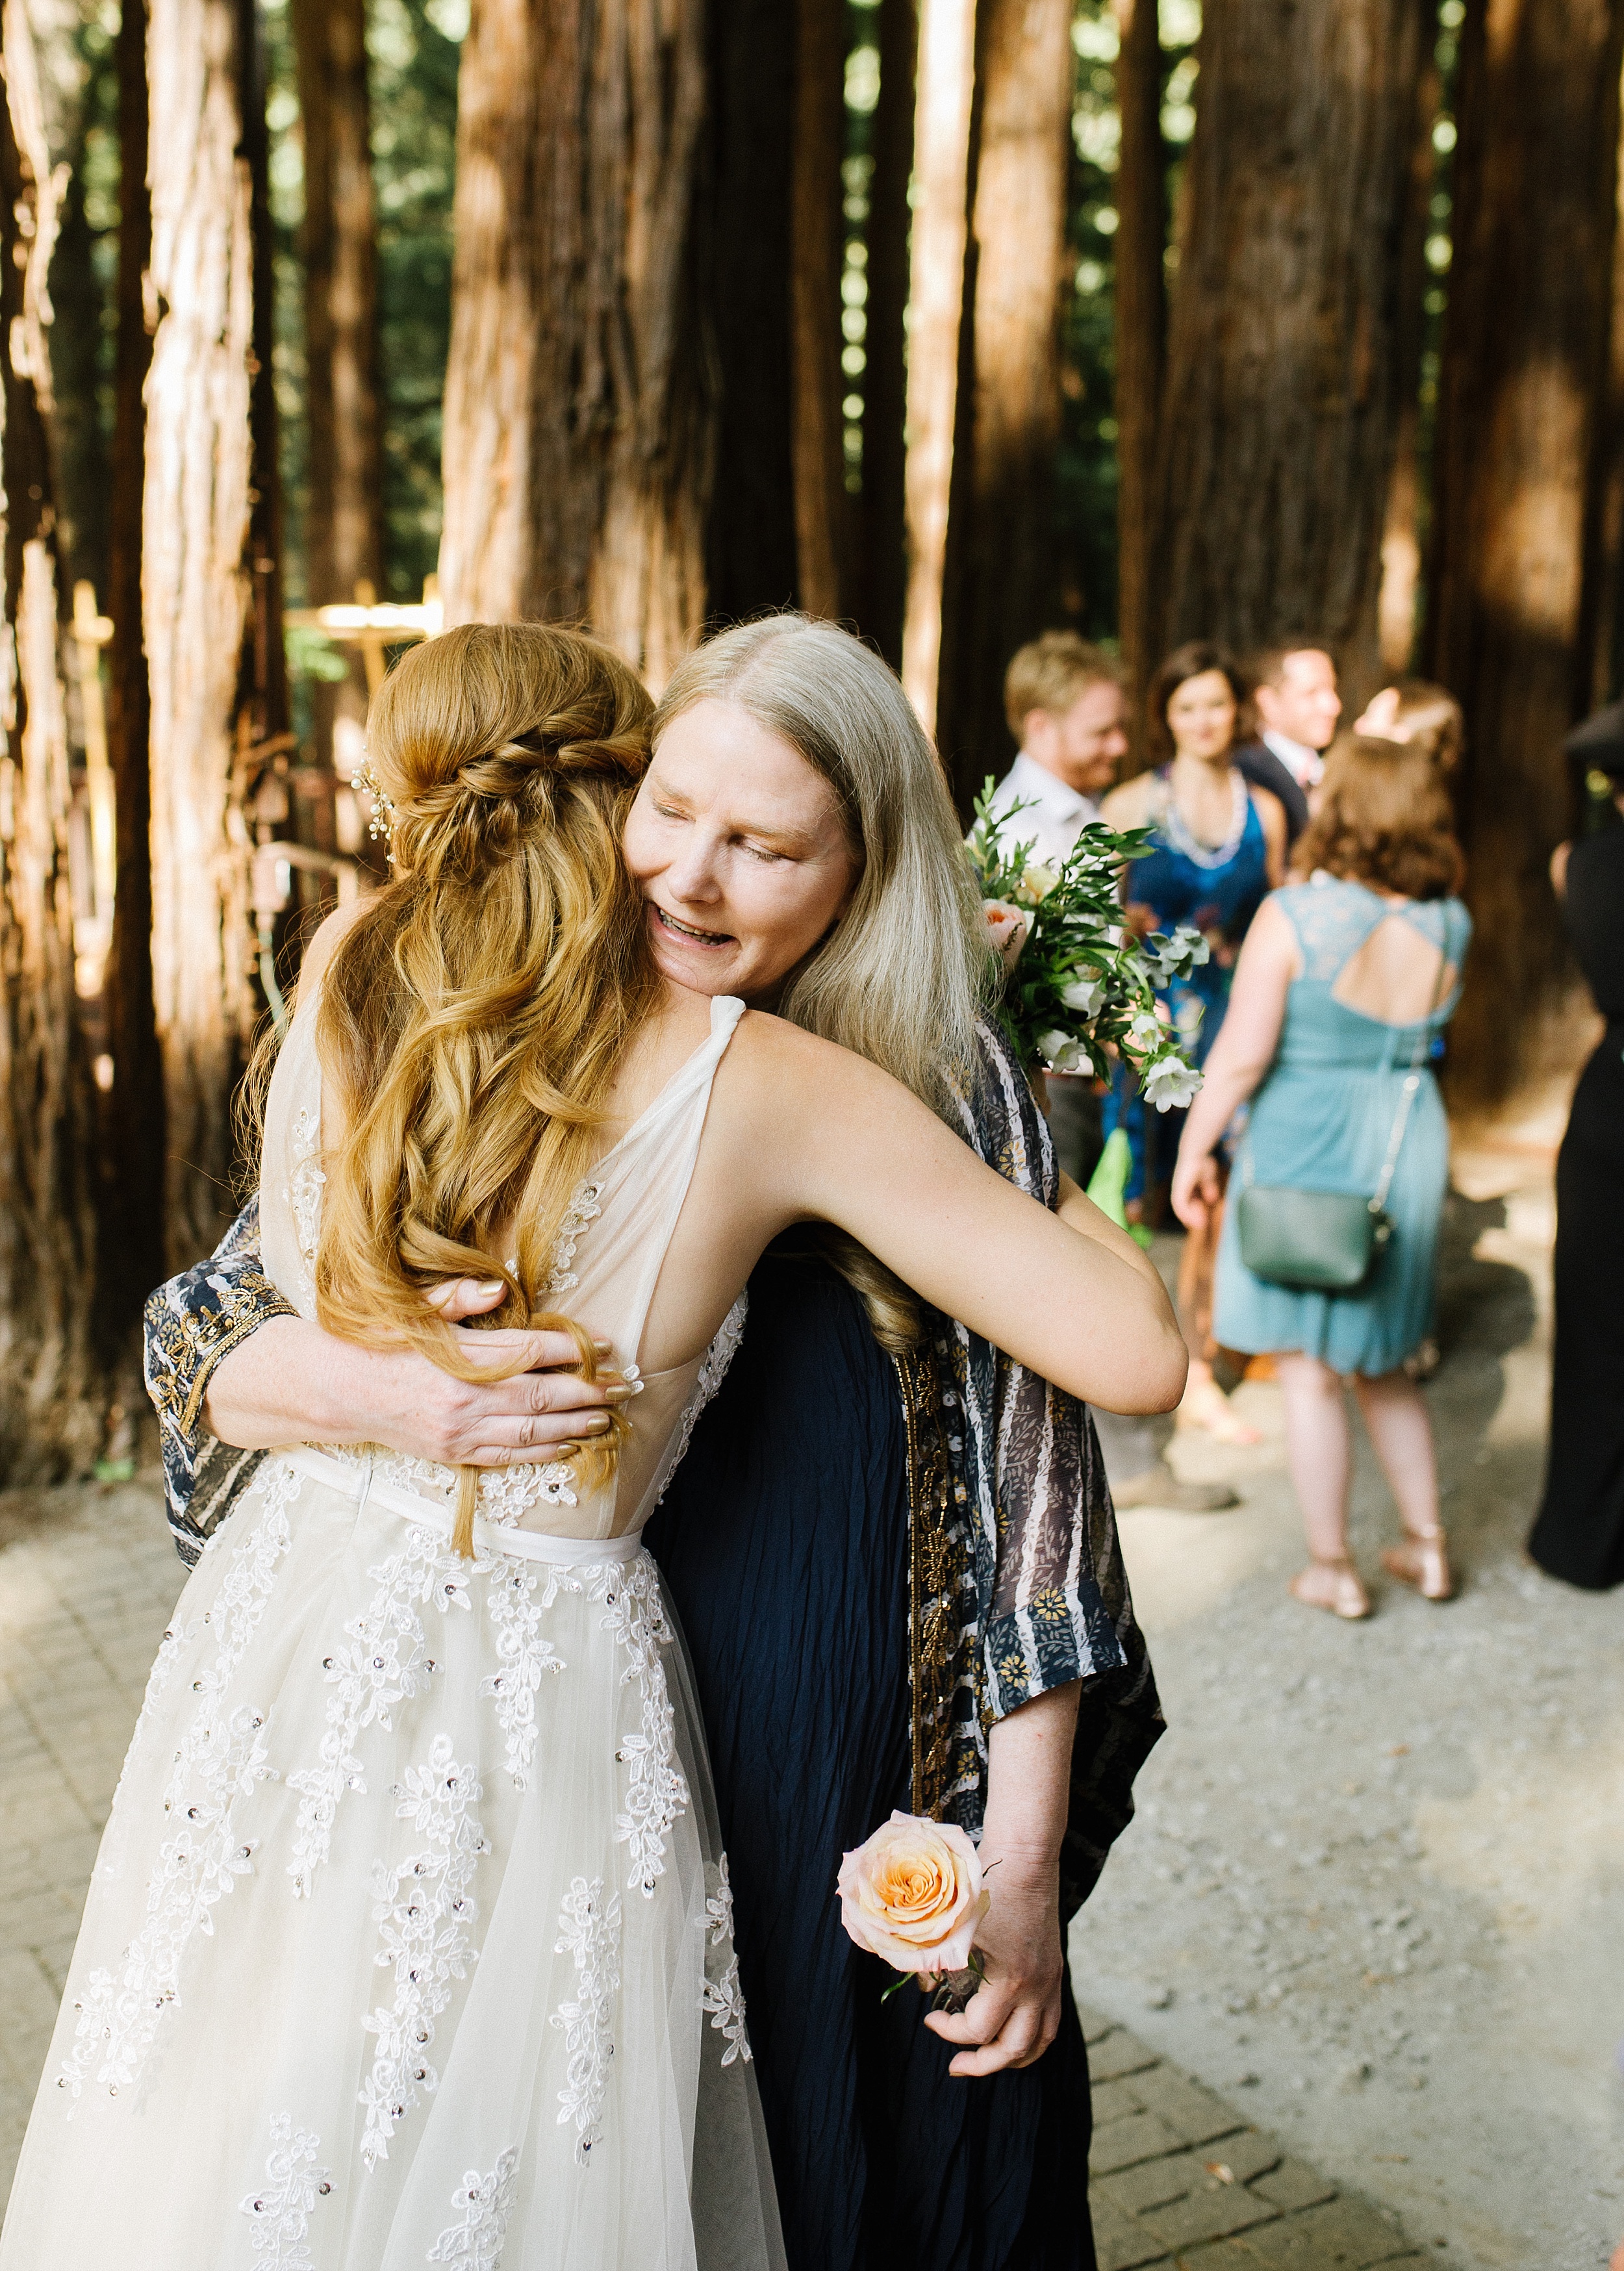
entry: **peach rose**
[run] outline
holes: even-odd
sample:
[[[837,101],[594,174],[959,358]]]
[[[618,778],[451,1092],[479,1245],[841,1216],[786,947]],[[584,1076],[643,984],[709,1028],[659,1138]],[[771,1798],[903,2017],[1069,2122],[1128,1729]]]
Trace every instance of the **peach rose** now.
[[[935,1974],[962,1971],[969,1963],[975,1930],[989,1904],[976,1849],[962,1828],[897,1812],[859,1848],[844,1855],[838,1886],[844,1926],[857,1945],[882,1957],[900,1972]]]

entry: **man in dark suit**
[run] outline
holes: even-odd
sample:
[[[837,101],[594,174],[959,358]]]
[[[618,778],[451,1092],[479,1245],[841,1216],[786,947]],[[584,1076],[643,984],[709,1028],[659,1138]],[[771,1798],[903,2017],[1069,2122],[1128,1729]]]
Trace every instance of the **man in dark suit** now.
[[[1247,672],[1257,733],[1235,750],[1236,763],[1248,781],[1276,794],[1285,810],[1289,844],[1294,843],[1309,821],[1307,796],[1322,772],[1322,754],[1333,739],[1342,711],[1335,659],[1322,642],[1306,637],[1278,643],[1250,657]]]

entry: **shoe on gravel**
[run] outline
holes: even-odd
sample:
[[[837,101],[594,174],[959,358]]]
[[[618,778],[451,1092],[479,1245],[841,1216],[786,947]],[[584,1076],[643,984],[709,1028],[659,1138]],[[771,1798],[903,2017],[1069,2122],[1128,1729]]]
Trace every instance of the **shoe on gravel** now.
[[[1242,1503],[1239,1493],[1226,1484],[1182,1481],[1164,1461],[1111,1486],[1114,1504],[1118,1509],[1147,1507],[1190,1514],[1206,1514],[1233,1509]]]

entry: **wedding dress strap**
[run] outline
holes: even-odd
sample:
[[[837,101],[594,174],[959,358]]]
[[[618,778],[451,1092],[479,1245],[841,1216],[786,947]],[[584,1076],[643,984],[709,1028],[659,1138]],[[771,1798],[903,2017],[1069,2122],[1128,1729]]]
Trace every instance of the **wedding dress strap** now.
[[[299,1471],[356,1501],[358,1508],[375,1503],[407,1520],[440,1530],[449,1538],[454,1520],[452,1509],[376,1478],[370,1456],[353,1464],[308,1446],[283,1449],[273,1455]],[[573,1538],[491,1523],[476,1516],[473,1537],[478,1553],[535,1560],[564,1567],[629,1562],[643,1550],[637,1531],[607,1538]]]

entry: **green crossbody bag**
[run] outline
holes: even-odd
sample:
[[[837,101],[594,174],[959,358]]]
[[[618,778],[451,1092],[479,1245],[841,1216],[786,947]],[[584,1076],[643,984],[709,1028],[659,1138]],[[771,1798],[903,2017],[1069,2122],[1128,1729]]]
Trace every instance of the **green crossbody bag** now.
[[[1420,1083],[1422,1061],[1431,1040],[1429,1011],[1404,1083],[1377,1187],[1370,1196],[1255,1184],[1248,1142],[1237,1220],[1240,1259],[1254,1277],[1290,1290],[1342,1294],[1360,1292],[1370,1280],[1393,1233],[1385,1208],[1410,1113]]]

